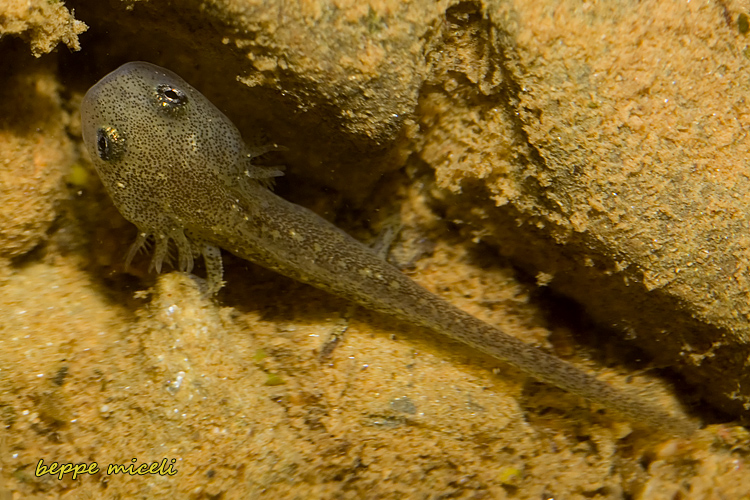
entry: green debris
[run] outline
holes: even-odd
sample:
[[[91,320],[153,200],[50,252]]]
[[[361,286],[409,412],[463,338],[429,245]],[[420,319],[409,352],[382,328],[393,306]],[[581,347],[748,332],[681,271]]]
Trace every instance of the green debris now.
[[[269,373],[265,382],[264,385],[269,386],[274,386],[281,385],[285,384],[285,381],[278,375],[273,373]]]
[[[522,478],[522,472],[520,468],[510,466],[502,468],[499,472],[498,481],[502,484],[508,486],[518,486]]]
[[[375,33],[381,31],[385,26],[385,19],[381,16],[370,6],[367,14],[365,18],[365,22],[368,30],[371,33]]]
[[[79,187],[83,187],[87,185],[90,179],[90,175],[88,170],[79,163],[73,164],[69,173],[66,179],[69,184]]]

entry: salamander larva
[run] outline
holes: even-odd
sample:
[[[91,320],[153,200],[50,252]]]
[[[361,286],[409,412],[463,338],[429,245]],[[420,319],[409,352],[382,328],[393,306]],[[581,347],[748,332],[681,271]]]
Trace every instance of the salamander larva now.
[[[122,215],[137,226],[139,234],[128,255],[128,261],[150,236],[157,242],[151,266],[159,272],[171,239],[178,249],[180,271],[191,271],[195,257],[204,257],[211,291],[217,291],[222,285],[221,247],[238,256],[350,300],[368,308],[425,327],[520,368],[533,377],[576,394],[621,414],[632,422],[679,435],[688,435],[695,426],[683,417],[669,415],[666,411],[594,378],[569,363],[549,355],[468,314],[416,284],[361,243],[307,209],[280,198],[267,188],[269,179],[280,172],[253,166],[252,159],[260,151],[246,146],[238,130],[224,114],[184,80],[169,70],[144,62],[129,62],[107,75],[86,93],[81,108],[84,143],[105,187]]]

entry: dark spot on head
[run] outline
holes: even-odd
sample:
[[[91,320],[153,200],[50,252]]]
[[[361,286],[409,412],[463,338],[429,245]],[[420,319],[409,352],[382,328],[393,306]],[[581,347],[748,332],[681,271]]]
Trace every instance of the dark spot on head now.
[[[97,133],[96,146],[98,157],[105,161],[113,161],[121,157],[125,151],[125,140],[124,136],[117,128],[110,126],[98,128]]]

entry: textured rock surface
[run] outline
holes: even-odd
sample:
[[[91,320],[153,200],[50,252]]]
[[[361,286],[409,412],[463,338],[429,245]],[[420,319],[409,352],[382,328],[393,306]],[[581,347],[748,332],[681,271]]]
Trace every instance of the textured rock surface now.
[[[478,188],[477,198],[467,200],[466,192],[450,198],[449,215],[472,223],[474,236],[492,241],[507,255],[544,274],[544,282],[580,301],[599,322],[625,332],[664,364],[677,367],[717,405],[737,415],[750,408],[750,305],[748,291],[750,245],[747,194],[750,187],[748,148],[750,72],[746,35],[737,20],[744,12],[732,3],[626,2],[615,5],[571,2],[553,6],[498,2],[455,23],[461,34],[450,46],[454,54],[434,77],[439,87],[423,95],[422,105],[426,142],[421,155],[437,169],[438,183],[460,194],[463,185]],[[474,63],[484,53],[486,63],[479,75]],[[491,198],[500,208],[487,204]]]
[[[63,177],[74,160],[74,147],[66,129],[71,115],[62,108],[63,101],[60,95],[60,85],[54,70],[46,64],[35,61],[22,65],[11,59],[0,76],[0,85],[3,97],[0,101],[0,198],[3,202],[0,212],[0,256],[7,258],[20,256],[28,252],[46,238],[46,234],[56,216],[55,203],[64,197],[63,188]]]
[[[75,18],[62,2],[43,0],[4,0],[0,6],[0,38],[7,36],[19,36],[29,43],[33,55],[37,57],[50,52],[61,42],[73,50],[80,50],[78,36],[86,30],[86,24]]]
[[[4,264],[0,298],[0,395],[2,498],[369,498],[605,498],[610,499],[739,498],[750,494],[747,479],[748,432],[739,427],[709,426],[690,441],[661,442],[560,391],[533,382],[502,364],[359,309],[348,313],[346,303],[228,257],[227,286],[216,301],[204,300],[187,277],[172,273],[153,281],[144,258],[127,274],[121,262],[135,231],[118,216],[84,159],[71,169],[71,140],[80,134],[75,110],[83,92],[100,76],[127,60],[146,59],[177,71],[229,114],[248,138],[269,138],[290,148],[280,156],[288,171],[278,190],[364,237],[389,229],[389,217],[398,212],[401,229],[390,256],[424,286],[509,332],[679,412],[673,390],[628,348],[589,326],[567,302],[540,293],[538,285],[550,285],[576,298],[594,318],[647,348],[665,365],[676,365],[726,408],[738,414],[745,396],[739,391],[746,334],[744,168],[747,22],[739,2],[676,2],[478,2],[324,1],[286,2],[104,2],[83,0],[66,5],[92,28],[80,38],[82,51],[71,56],[64,47],[28,68],[39,48],[18,52],[19,42],[2,39],[0,52],[15,64],[0,92],[7,108],[6,137],[22,137],[33,160],[2,163],[6,220],[22,221],[34,230],[1,240],[0,256],[28,257]],[[38,461],[128,463],[134,456],[140,463],[175,457],[179,473],[172,478],[97,474],[74,481],[33,474]],[[45,25],[65,25],[69,11],[52,3],[57,13]],[[335,341],[344,316],[351,316],[343,340]],[[42,31],[16,31],[27,43]],[[510,264],[521,263],[537,283]],[[49,35],[48,49],[62,38]],[[54,80],[56,64],[63,86]]]

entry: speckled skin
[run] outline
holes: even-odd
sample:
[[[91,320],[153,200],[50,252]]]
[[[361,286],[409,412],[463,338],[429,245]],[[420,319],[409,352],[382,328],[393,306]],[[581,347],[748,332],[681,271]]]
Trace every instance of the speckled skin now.
[[[312,212],[274,195],[266,186],[268,179],[279,172],[252,166],[250,161],[258,152],[247,148],[234,124],[194,88],[172,72],[149,63],[131,62],[110,73],[88,91],[81,106],[84,144],[108,192],[123,216],[137,226],[140,234],[127,259],[152,235],[157,243],[152,265],[159,272],[170,239],[177,244],[180,270],[191,271],[194,257],[202,255],[206,262],[212,292],[221,287],[221,247],[241,257],[364,306],[435,331],[520,368],[537,379],[579,395],[619,413],[633,422],[681,435],[690,433],[694,425],[595,379],[570,364],[549,355],[460,310],[412,281],[365,246]]]

